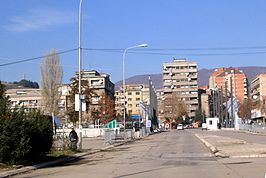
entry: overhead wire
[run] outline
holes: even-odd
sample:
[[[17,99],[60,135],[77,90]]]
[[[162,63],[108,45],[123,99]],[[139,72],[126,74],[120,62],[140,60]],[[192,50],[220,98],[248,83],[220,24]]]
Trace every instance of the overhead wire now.
[[[239,46],[241,47],[220,47],[200,48],[146,48],[135,50],[137,49],[132,49],[132,50],[127,52],[127,53],[152,55],[167,55],[176,56],[180,55],[185,56],[224,56],[245,55],[262,54],[266,54],[266,51],[254,51],[246,52],[248,50],[257,50],[266,49],[266,46],[250,46],[244,47]],[[106,52],[119,53],[123,53],[125,49],[119,48],[81,48],[84,50],[91,51]],[[35,57],[19,60],[18,60],[11,62],[0,64],[0,67],[7,66],[20,63],[36,60],[41,59],[50,55],[45,55],[41,56]],[[245,50],[245,52],[238,52],[220,53],[179,53],[181,52],[175,53],[169,53],[169,51],[229,51],[227,50],[232,51],[241,50]],[[77,49],[79,48],[75,48],[71,49],[60,52],[54,53],[57,54],[63,54],[75,51],[79,50]]]
[[[245,52],[227,53],[170,53],[164,52],[166,53],[158,52],[151,52],[154,51],[165,51],[172,50],[170,51],[178,50],[182,50],[180,49],[150,49],[148,50],[144,49],[138,50],[140,51],[134,50],[128,51],[127,53],[139,54],[158,55],[173,55],[192,56],[218,56],[243,55],[262,54],[266,54],[266,51]],[[123,53],[123,50],[121,49],[99,49],[87,48],[83,48],[84,50],[97,51],[106,52]],[[192,48],[188,50],[200,50],[200,48]],[[229,50],[229,48],[224,48],[224,50]],[[206,49],[208,48],[201,48],[201,50]],[[233,48],[236,49],[241,49],[239,48]],[[222,50],[222,48],[218,48],[221,50]],[[253,48],[254,49],[259,49],[257,48]],[[252,48],[248,48],[248,49],[252,49]],[[263,49],[264,48],[259,48],[261,49]],[[231,50],[233,49],[232,47]],[[181,49],[184,50],[186,49]],[[266,50],[266,47],[265,48]],[[214,48],[213,49],[214,51]],[[145,52],[146,51],[148,52]]]
[[[44,58],[45,57],[53,55],[54,54],[47,54],[49,55],[45,55],[31,58],[24,59],[11,62],[0,64],[0,67],[11,65],[21,63],[35,60]],[[55,54],[63,54],[71,52],[78,50],[78,48],[73,48],[75,49],[71,49],[60,52],[56,52]]]

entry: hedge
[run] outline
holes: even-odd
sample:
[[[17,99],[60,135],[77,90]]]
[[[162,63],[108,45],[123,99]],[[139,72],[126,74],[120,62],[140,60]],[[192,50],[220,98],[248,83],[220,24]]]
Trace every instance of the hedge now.
[[[52,147],[53,137],[52,121],[51,117],[40,114],[40,112],[36,112],[26,113],[18,111],[13,111],[11,118],[0,118],[0,162],[6,164],[29,164],[37,161],[48,153]]]

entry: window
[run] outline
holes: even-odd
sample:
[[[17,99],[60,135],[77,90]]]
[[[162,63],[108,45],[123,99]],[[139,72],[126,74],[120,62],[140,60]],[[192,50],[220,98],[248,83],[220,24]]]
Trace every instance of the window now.
[[[128,98],[128,101],[132,101],[132,98]]]
[[[209,120],[209,125],[212,125],[212,120]]]
[[[130,92],[128,92],[128,95],[132,95],[132,93]]]
[[[100,96],[92,96],[92,103],[96,103],[100,100]]]
[[[136,98],[136,101],[140,101],[140,98]]]
[[[140,92],[136,92],[136,95],[140,95]]]
[[[102,85],[103,84],[103,80],[91,80],[91,85],[94,86]]]

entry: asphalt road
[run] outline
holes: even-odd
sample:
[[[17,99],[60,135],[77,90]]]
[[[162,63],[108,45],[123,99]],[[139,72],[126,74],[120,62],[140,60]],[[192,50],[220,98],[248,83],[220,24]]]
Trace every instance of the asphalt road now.
[[[151,177],[155,178],[159,177],[172,178],[170,177],[181,178],[236,178],[240,177],[249,178],[264,178],[266,170],[266,159],[262,158],[252,159],[224,159],[214,157],[210,152],[194,135],[193,131],[189,130],[178,131],[174,130],[172,131],[153,135],[141,140],[106,151],[84,157],[77,161],[48,168],[41,169],[24,174],[16,176],[21,178],[30,177],[36,177],[40,178],[45,177],[55,178],[86,177],[101,178],[110,177],[114,178],[127,177],[143,177],[147,178]]]

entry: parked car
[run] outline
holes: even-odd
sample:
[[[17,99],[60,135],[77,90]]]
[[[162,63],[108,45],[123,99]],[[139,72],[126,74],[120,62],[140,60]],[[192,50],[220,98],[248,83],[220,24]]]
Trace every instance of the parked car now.
[[[178,124],[177,129],[178,130],[183,130],[184,128],[182,124]]]
[[[202,130],[207,130],[207,124],[206,123],[202,123]]]

